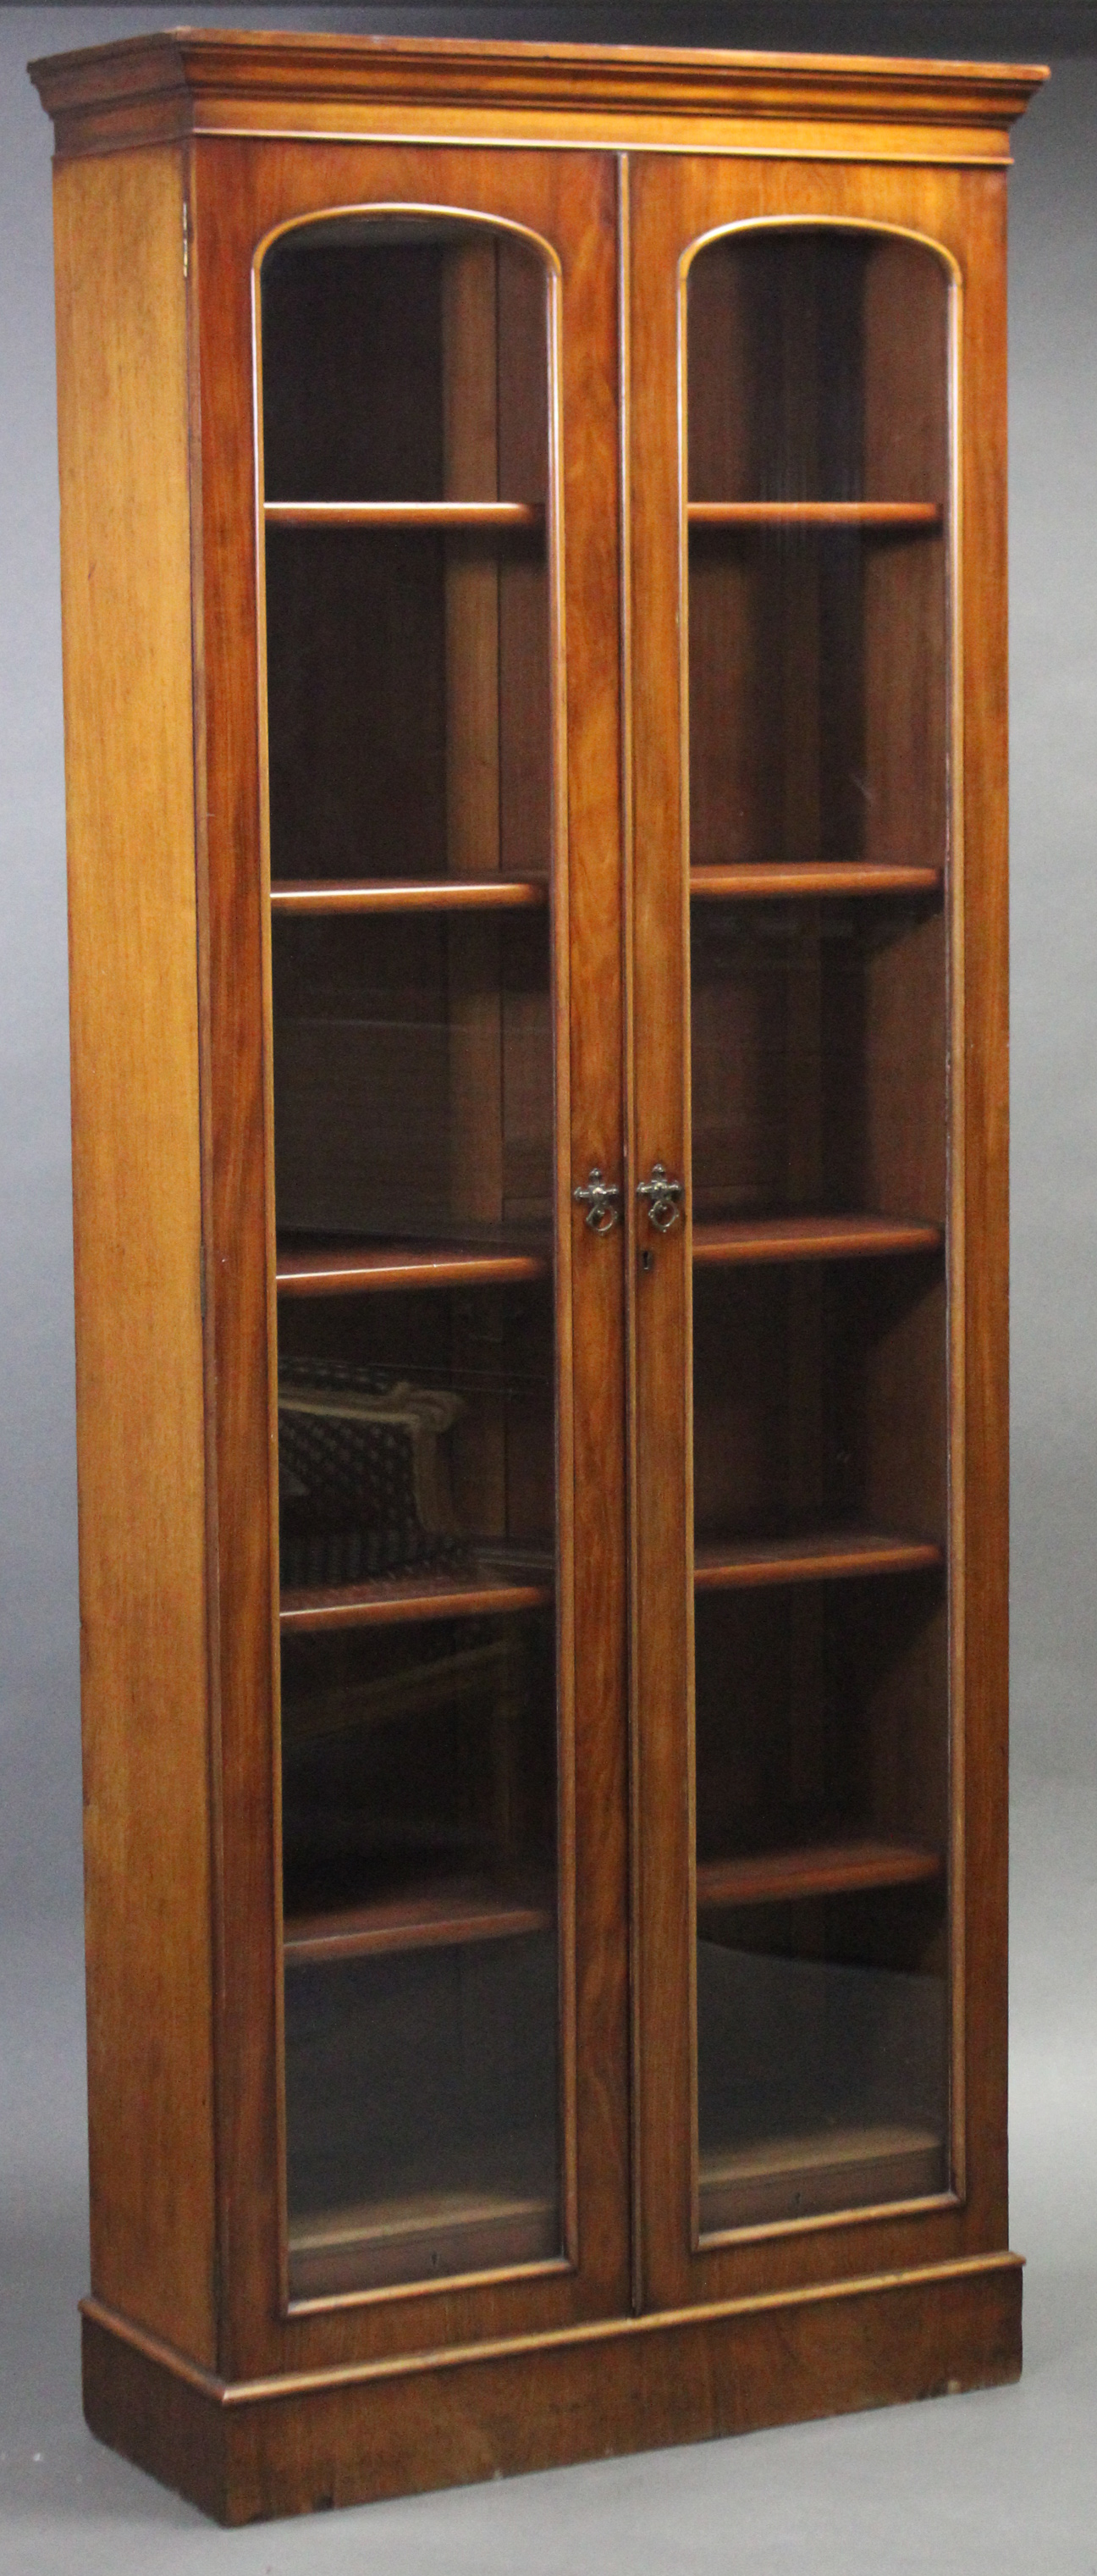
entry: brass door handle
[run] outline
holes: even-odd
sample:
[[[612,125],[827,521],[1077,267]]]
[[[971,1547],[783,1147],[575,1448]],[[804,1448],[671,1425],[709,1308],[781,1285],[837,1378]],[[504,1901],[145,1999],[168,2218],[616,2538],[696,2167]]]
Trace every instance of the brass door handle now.
[[[586,1207],[585,1223],[588,1229],[600,1235],[607,1235],[620,1221],[620,1188],[603,1180],[600,1167],[592,1165],[587,1183],[574,1187],[573,1199]]]
[[[653,1163],[650,1179],[637,1185],[637,1197],[647,1202],[647,1210],[650,1222],[659,1232],[667,1232],[676,1224],[679,1213],[679,1203],[683,1196],[683,1182],[669,1176],[661,1161]]]

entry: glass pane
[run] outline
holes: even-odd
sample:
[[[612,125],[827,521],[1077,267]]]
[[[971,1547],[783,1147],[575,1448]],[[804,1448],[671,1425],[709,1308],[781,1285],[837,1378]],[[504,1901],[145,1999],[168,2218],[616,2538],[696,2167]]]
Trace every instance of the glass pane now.
[[[549,1278],[510,1287],[483,1285],[473,1273],[472,1284],[447,1290],[408,1288],[325,1297],[282,1295],[279,1340],[279,1431],[282,1582],[292,1589],[357,1583],[375,1575],[445,1574],[446,1580],[496,1579],[510,1562],[551,1585],[555,1512],[553,1320]]]
[[[516,239],[453,223],[377,221],[305,226],[275,246],[262,271],[264,473],[268,514],[266,553],[271,860],[275,880],[544,876],[549,866],[550,792],[546,510],[548,486],[546,286],[543,270]],[[384,523],[293,520],[292,505],[375,505]],[[479,518],[416,524],[417,508],[476,504]]]
[[[870,230],[797,226],[732,232],[705,247],[689,269],[689,496],[692,501],[808,500],[943,501],[948,489],[948,282],[941,260],[919,243]]]
[[[290,2295],[304,2299],[556,2258],[561,2250],[557,1912],[556,1349],[545,276],[521,248],[479,226],[349,219],[291,234],[264,268],[262,326],[272,924],[274,1156],[279,1281],[278,1402],[286,2136]]]
[[[553,1093],[548,909],[523,913],[421,911],[274,919],[276,1201],[280,1235],[285,1243],[328,1236],[527,1245],[547,1258],[551,1245]]]
[[[870,1210],[944,1224],[946,1035],[945,928],[941,898],[915,897],[742,902],[699,898],[692,906],[692,1060],[693,1204],[696,1218],[816,1210]]]
[[[799,230],[730,235],[700,253],[689,272],[690,818],[692,864],[943,864],[946,843],[948,287],[943,266],[921,246],[867,233]],[[768,516],[719,517],[718,510],[764,506]],[[850,517],[859,507],[887,516]]]
[[[280,238],[264,261],[261,279],[265,498],[269,501],[424,501],[445,496],[544,503],[547,496],[547,360],[544,271],[520,238],[456,219],[349,216],[305,225]]]
[[[944,540],[940,529],[873,529],[795,524],[763,526],[694,526],[690,539],[690,801],[692,865],[701,866],[853,864],[941,866],[945,847],[947,777],[944,756]]]
[[[558,2250],[556,1979],[554,1923],[554,1646],[551,1611],[518,1616],[453,1619],[287,1641],[282,1664],[286,1978],[286,2083],[292,2284],[299,2296],[551,2256]]]
[[[276,880],[433,879],[445,874],[545,877],[549,861],[548,656],[547,596],[543,538],[536,527],[511,530],[272,526],[267,533],[267,650],[272,874]],[[524,709],[536,703],[537,721],[523,725]]]
[[[926,252],[869,236],[799,232],[731,237],[698,256],[689,306],[691,948],[698,2113],[701,2235],[935,2194],[948,2181],[948,1625],[947,1036],[946,277]],[[920,869],[910,891],[884,890],[861,870]],[[765,869],[816,869],[815,880],[766,893]],[[759,869],[749,891],[704,870]]]

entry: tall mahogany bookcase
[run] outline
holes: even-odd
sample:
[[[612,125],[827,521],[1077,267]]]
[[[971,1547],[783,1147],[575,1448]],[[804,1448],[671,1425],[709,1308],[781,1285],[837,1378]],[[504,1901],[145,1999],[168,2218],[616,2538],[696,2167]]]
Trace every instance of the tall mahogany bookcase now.
[[[35,65],[54,122],[72,967],[93,2280],[83,2311],[86,2413],[101,2437],[230,2521],[1010,2379],[1020,2367],[1020,2273],[1005,2221],[1006,1956],[1004,219],[1008,129],[1042,75],[1003,67],[177,32]]]

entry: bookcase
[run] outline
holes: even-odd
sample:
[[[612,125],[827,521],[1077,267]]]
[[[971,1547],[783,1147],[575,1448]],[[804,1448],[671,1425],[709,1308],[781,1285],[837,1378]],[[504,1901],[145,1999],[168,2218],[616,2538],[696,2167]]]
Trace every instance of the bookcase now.
[[[1042,74],[1008,67],[176,31],[34,65],[54,125],[72,982],[92,2217],[84,2405],[97,2434],[229,2522],[1004,2380],[1020,2369],[1020,2268],[1007,2243],[1005,2125],[1006,1774],[1004,200],[1009,128]]]

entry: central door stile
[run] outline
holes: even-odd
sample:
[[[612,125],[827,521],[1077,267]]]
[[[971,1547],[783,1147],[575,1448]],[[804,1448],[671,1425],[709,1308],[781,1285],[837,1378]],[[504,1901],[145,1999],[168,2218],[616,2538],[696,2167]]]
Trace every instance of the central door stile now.
[[[557,1017],[557,1060],[570,1068],[570,1172],[561,1167],[560,1223],[567,1207],[571,1231],[572,1501],[562,1492],[562,1536],[573,1557],[576,1973],[575,2074],[577,2304],[591,2312],[629,2307],[627,1557],[624,1507],[626,1402],[623,1271],[627,1230],[623,1111],[621,718],[618,679],[620,643],[620,515],[617,287],[618,215],[615,159],[607,155],[582,160],[585,220],[576,203],[563,270],[564,324],[560,414],[564,490],[566,656],[560,684],[566,688],[569,998]]]
[[[626,1512],[628,1611],[629,1978],[630,2090],[630,2228],[632,2308],[641,2314],[644,2301],[643,2191],[643,2018],[638,1970],[641,1930],[638,1871],[641,1836],[639,1712],[640,1705],[637,1345],[636,1326],[636,1203],[631,1183],[635,1165],[635,889],[632,553],[631,174],[629,153],[618,155],[618,351],[620,516],[620,750],[622,857],[621,969],[623,1002],[622,1100],[623,1128],[624,1321],[626,1384]]]
[[[683,2252],[693,2232],[695,2203],[692,2100],[692,1767],[688,1758],[691,1634],[689,1614],[690,1442],[690,1210],[681,1188],[688,1166],[688,971],[678,531],[681,501],[676,300],[673,254],[644,210],[647,160],[634,153],[628,169],[626,450],[629,515],[625,669],[629,755],[630,913],[626,966],[630,1003],[629,1339],[632,1748],[632,1880],[634,2107],[634,2297],[638,2311],[669,2304],[684,2295]]]
[[[631,154],[618,154],[618,384],[621,388],[621,847],[623,851],[623,903],[621,907],[621,980],[623,991],[623,1229],[626,1233],[626,1299],[626,1532],[628,1536],[628,2049],[628,2111],[631,2117],[631,2302],[637,2317],[644,2313],[644,2139],[646,2135],[646,2054],[644,2050],[644,1986],[641,1982],[641,1942],[644,1938],[644,1903],[641,1899],[641,1852],[644,1848],[644,1803],[641,1799],[641,1707],[644,1703],[644,1658],[641,1654],[641,1498],[639,1494],[639,1338],[636,1333],[636,1284],[639,1272],[639,1202],[636,1198],[636,968],[636,709],[633,705],[633,449],[633,375],[631,201]]]

